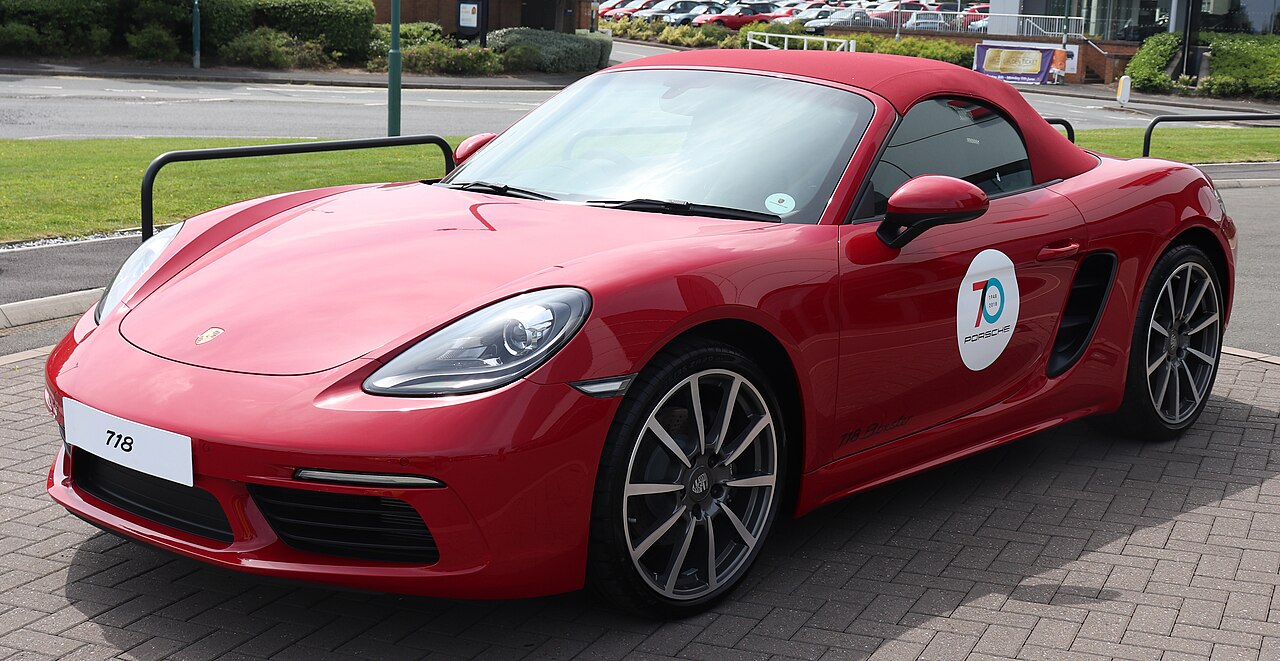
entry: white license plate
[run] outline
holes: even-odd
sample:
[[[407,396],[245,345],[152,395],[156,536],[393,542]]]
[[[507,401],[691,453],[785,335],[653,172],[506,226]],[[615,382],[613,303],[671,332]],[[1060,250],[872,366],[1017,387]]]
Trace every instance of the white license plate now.
[[[188,437],[120,418],[98,410],[68,398],[64,398],[64,418],[66,439],[69,444],[115,463],[149,475],[193,487],[192,439]]]

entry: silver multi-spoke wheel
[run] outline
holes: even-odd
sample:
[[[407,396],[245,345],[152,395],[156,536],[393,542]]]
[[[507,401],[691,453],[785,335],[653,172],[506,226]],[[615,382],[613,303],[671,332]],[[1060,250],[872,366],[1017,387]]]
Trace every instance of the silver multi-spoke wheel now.
[[[767,527],[775,505],[779,465],[778,442],[774,418],[759,389],[746,376],[727,369],[708,369],[682,379],[653,406],[635,441],[627,467],[621,511],[626,542],[632,562],[642,578],[656,593],[673,600],[685,601],[703,598],[739,576],[749,563]]]
[[[1147,333],[1146,354],[1147,388],[1155,411],[1165,423],[1176,427],[1197,414],[1211,387],[1219,355],[1222,315],[1214,279],[1206,269],[1196,262],[1186,262],[1179,265],[1165,281],[1152,310]]]

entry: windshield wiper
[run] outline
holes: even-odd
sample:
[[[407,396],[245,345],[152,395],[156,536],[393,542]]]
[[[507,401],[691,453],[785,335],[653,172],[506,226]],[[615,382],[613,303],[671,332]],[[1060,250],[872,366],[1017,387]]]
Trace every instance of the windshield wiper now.
[[[782,222],[778,215],[735,208],[673,200],[663,200],[639,198],[631,200],[619,201],[600,200],[587,202],[588,205],[614,209],[660,213],[677,215],[704,216],[708,217],[778,223]]]
[[[537,191],[484,181],[478,180],[460,184],[446,184],[451,188],[462,190],[481,192],[526,199],[545,200],[556,200],[557,198]]]

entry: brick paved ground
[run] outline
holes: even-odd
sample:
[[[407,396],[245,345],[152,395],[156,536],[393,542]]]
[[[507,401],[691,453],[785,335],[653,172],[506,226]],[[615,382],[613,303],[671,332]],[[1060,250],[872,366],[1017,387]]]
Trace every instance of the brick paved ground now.
[[[1046,433],[828,508],[778,530],[746,585],[716,611],[681,622],[657,623],[612,613],[581,594],[521,602],[469,603],[344,592],[288,585],[216,570],[107,535],[72,517],[46,497],[43,483],[58,437],[40,401],[39,358],[0,366],[0,658],[267,658],[317,660],[333,657],[623,658],[698,657],[722,659],[972,658],[1280,659],[1280,366],[1227,356],[1212,400],[1200,424],[1177,443],[1148,444],[1100,436],[1082,424]]]

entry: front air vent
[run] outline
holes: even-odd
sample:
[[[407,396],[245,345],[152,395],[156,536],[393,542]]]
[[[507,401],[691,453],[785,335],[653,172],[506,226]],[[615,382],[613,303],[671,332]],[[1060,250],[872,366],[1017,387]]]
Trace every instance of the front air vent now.
[[[393,498],[345,494],[250,484],[249,489],[256,503],[281,541],[296,549],[321,554],[362,559],[420,564],[432,564],[438,561],[439,555],[434,539],[417,511],[405,501]]]
[[[212,494],[202,489],[182,485],[133,470],[77,449],[73,456],[72,477],[77,488],[111,505],[140,517],[178,530],[225,543],[233,542],[233,534],[223,508]]]
[[[1072,285],[1048,362],[1048,377],[1055,377],[1064,373],[1081,358],[1096,329],[1113,283],[1117,264],[1116,256],[1111,253],[1096,253],[1088,256],[1082,261]]]

